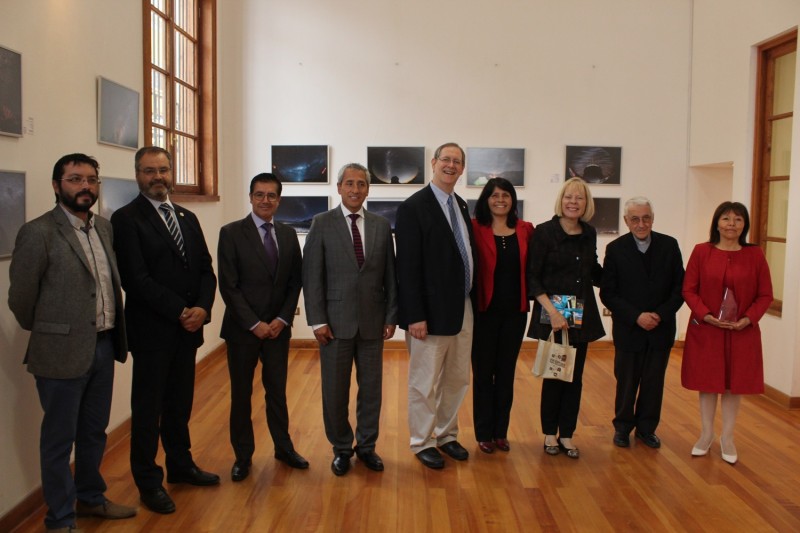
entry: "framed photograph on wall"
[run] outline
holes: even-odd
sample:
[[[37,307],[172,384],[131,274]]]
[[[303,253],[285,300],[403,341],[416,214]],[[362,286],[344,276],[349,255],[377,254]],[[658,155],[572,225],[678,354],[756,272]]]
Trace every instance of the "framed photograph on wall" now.
[[[525,150],[521,148],[466,148],[467,187],[483,187],[489,179],[497,177],[505,178],[516,187],[524,187],[524,158]]]
[[[99,203],[99,214],[106,219],[110,219],[112,214],[118,209],[136,198],[140,192],[136,181],[131,179],[126,179],[107,177],[102,177],[98,205]]]
[[[397,207],[405,200],[401,199],[372,199],[368,198],[365,206],[368,211],[383,217],[389,220],[393,234],[395,230],[396,216]]]
[[[386,185],[392,184],[401,185],[423,185],[425,172],[425,147],[367,147],[367,166],[369,170],[371,184]]]
[[[25,222],[25,172],[0,170],[0,213],[3,213],[0,217],[0,258],[7,258],[11,256],[18,231]]]
[[[517,216],[519,219],[524,220],[524,200],[518,198],[517,203]],[[475,208],[477,204],[477,199],[469,199],[465,201],[467,201],[469,214],[473,218],[475,218]]]
[[[280,203],[275,214],[275,219],[292,227],[299,233],[307,233],[310,229],[313,217],[317,214],[323,213],[329,209],[329,200],[328,196],[281,196]]]
[[[273,145],[271,149],[272,171],[284,184],[291,183],[329,183],[328,160],[328,145]]]
[[[138,130],[139,120],[139,93],[134,90],[102,77],[97,77],[97,97],[98,107],[97,114],[98,142],[115,146],[136,150],[139,146]]]
[[[566,146],[566,155],[565,181],[570,178],[578,176],[582,178],[589,184],[621,184],[621,147],[570,146]]]
[[[21,137],[23,132],[22,123],[22,87],[21,54],[9,49],[0,46],[0,135]]]
[[[594,197],[595,209],[595,213],[590,223],[596,230],[598,234],[619,234],[620,220],[620,198],[598,198]]]

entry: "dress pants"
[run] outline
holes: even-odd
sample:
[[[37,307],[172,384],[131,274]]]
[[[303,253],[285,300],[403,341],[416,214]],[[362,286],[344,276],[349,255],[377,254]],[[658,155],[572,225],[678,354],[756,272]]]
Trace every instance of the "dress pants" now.
[[[409,353],[408,390],[408,415],[411,451],[415,454],[427,448],[443,445],[457,439],[458,429],[458,411],[469,386],[470,367],[473,327],[473,315],[471,302],[469,296],[465,301],[464,318],[461,331],[457,335],[448,336],[428,335],[425,340],[416,339],[406,332],[406,341]]]
[[[256,366],[260,358],[262,364],[261,379],[265,390],[266,418],[268,428],[276,451],[288,452],[294,450],[288,430],[289,420],[286,398],[286,390],[290,333],[287,326],[277,339],[267,339],[254,343],[227,342],[227,352],[228,366],[231,384],[231,405],[229,422],[230,440],[237,461],[249,461],[255,450],[255,439],[252,422],[252,402],[253,380]]]
[[[572,383],[554,379],[543,379],[541,398],[540,411],[542,430],[545,435],[557,435],[562,438],[572,438],[574,431],[576,427],[582,392],[582,377],[589,343],[580,342],[574,344],[576,351],[573,379]],[[556,338],[560,340],[560,334],[556,334]]]
[[[195,340],[182,337],[176,345],[162,351],[134,351],[131,400],[131,469],[135,483],[140,490],[154,489],[163,486],[163,470],[155,461],[160,437],[166,456],[166,467],[169,472],[183,473],[195,466],[190,450],[191,443],[188,425],[192,410],[195,376],[195,359],[196,353]]]
[[[614,427],[618,431],[628,433],[635,428],[645,434],[655,433],[660,418],[665,378],[671,348],[663,348],[655,349],[648,346],[639,351],[627,351],[616,349],[614,371],[617,382],[616,391]]]
[[[379,431],[379,425],[382,397],[382,375],[383,339],[363,339],[357,334],[353,339],[334,339],[324,346],[320,346],[323,417],[326,435],[333,448],[334,455],[345,454],[352,456],[354,435],[349,419],[349,402],[352,367],[355,362],[358,390],[356,404],[356,426],[355,441],[359,452],[374,451]]]
[[[107,487],[99,470],[106,444],[106,429],[109,421],[114,377],[114,348],[110,332],[98,333],[93,365],[85,375],[70,379],[56,379],[36,376],[36,384],[44,414],[41,426],[40,443],[40,460],[43,495],[48,508],[44,523],[49,530],[75,525],[75,499],[90,505],[98,505],[105,501],[104,493]],[[74,444],[75,450],[75,468],[74,479],[70,467],[70,455]]]
[[[516,310],[500,311],[491,309],[478,313],[475,320],[472,359],[473,383],[473,412],[475,436],[478,441],[488,441],[493,439],[507,438],[507,434],[512,406],[515,369],[526,325],[527,313]]]

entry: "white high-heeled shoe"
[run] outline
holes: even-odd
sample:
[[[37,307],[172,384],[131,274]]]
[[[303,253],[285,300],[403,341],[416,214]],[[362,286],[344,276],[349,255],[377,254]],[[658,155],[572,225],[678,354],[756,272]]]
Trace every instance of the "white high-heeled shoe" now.
[[[696,443],[691,452],[692,457],[693,456],[705,456],[708,452],[713,442],[714,438],[712,435],[712,437],[709,441],[709,445],[704,448],[701,448],[696,445]]]
[[[721,455],[722,459],[729,464],[734,465],[738,460],[738,453],[730,454],[726,454],[724,451],[724,446],[722,441],[722,437],[720,437]]]

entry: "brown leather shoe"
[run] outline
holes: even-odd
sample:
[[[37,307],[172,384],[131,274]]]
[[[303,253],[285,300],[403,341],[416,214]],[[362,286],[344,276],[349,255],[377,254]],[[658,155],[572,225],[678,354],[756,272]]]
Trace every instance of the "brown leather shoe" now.
[[[76,515],[80,517],[86,517],[90,516],[108,519],[121,519],[133,517],[137,514],[137,508],[125,506],[110,501],[107,498],[104,503],[92,506],[78,500],[76,504]]]

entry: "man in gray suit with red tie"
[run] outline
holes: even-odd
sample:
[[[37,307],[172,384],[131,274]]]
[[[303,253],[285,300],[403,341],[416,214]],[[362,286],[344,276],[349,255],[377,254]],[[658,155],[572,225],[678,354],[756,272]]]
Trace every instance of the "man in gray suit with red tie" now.
[[[334,456],[331,469],[339,477],[350,470],[350,459],[354,453],[367,468],[382,472],[384,465],[374,448],[378,437],[382,394],[382,355],[384,340],[392,338],[396,326],[397,296],[391,228],[387,219],[368,212],[362,207],[369,191],[368,170],[360,164],[350,163],[342,168],[338,174],[337,189],[343,201],[340,206],[314,217],[304,248],[303,285],[307,319],[320,345],[323,415],[327,438],[332,445]],[[356,415],[355,450],[353,446],[354,436],[348,414],[352,363],[356,366],[358,389]]]
[[[254,372],[259,358],[262,363],[262,383],[266,392],[266,419],[275,448],[274,457],[294,468],[305,469],[310,465],[294,448],[288,429],[289,425],[286,388],[291,327],[301,288],[302,262],[298,239],[294,229],[273,219],[280,203],[282,184],[274,174],[262,173],[251,179],[249,196],[252,210],[244,219],[230,223],[221,228],[218,247],[219,288],[226,307],[220,334],[227,342],[228,365],[231,383],[230,438],[235,456],[230,478],[234,481],[242,481],[249,475],[255,443],[251,417],[251,401]]]
[[[469,453],[458,442],[458,410],[469,386],[473,326],[472,281],[475,277],[474,239],[466,202],[454,193],[454,187],[464,170],[465,154],[458,144],[448,143],[438,147],[431,162],[433,174],[430,185],[415,193],[400,205],[397,212],[396,230],[399,301],[399,326],[405,330],[409,354],[408,399],[408,416],[412,450],[425,466],[436,469],[444,467],[444,461],[437,447],[455,460],[467,460]]]
[[[106,428],[110,417],[115,360],[126,362],[127,346],[119,275],[113,248],[112,228],[109,222],[90,211],[99,194],[98,162],[90,156],[75,153],[60,158],[53,168],[52,183],[57,203],[53,210],[23,225],[17,236],[9,271],[10,282],[8,304],[22,328],[32,332],[24,361],[34,376],[44,414],[41,426],[40,453],[42,489],[47,509],[45,524],[48,530],[69,531],[75,527],[75,516],[89,515],[107,518],[124,518],[136,515],[136,509],[115,504],[105,498],[106,485],[99,470],[106,443]],[[75,472],[70,471],[70,454],[75,446]]]

